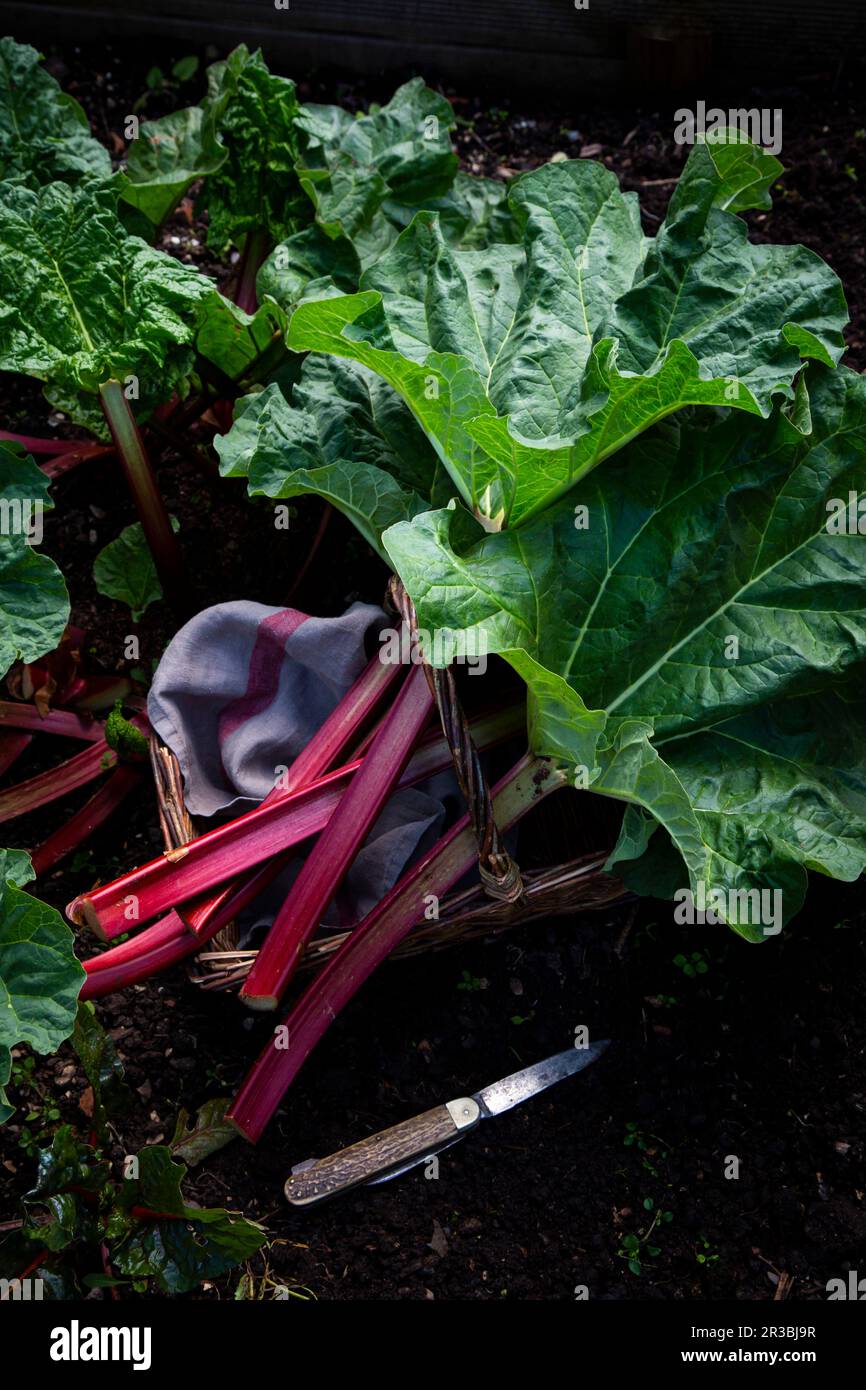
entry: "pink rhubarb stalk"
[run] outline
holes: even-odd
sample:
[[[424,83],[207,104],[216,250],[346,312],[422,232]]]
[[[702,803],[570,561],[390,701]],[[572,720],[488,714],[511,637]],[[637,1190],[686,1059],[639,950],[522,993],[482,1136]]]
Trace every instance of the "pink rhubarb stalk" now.
[[[0,823],[25,814],[62,797],[100,776],[102,772],[116,764],[117,754],[103,740],[91,745],[59,766],[47,770],[0,793]]]
[[[274,921],[240,993],[243,1000],[253,1008],[275,1009],[306,945],[405,768],[413,748],[433,710],[433,699],[424,670],[416,665],[410,674],[322,835],[311,850],[287,898]]]
[[[235,302],[240,309],[249,314],[255,314],[258,305],[256,282],[258,272],[268,252],[269,240],[267,232],[262,229],[254,229],[247,233],[241,261]]]
[[[312,786],[259,807],[195,839],[181,849],[164,854],[105,885],[75,899],[66,910],[69,921],[91,927],[104,941],[129,932],[136,923],[144,924],[169,910],[198,899],[213,888],[317,834],[328,822],[363,760],[356,760],[323,776]],[[476,719],[471,726],[476,745],[482,752],[521,732],[526,722],[521,705]],[[412,758],[399,781],[399,786],[410,786],[450,767],[450,750],[441,735],[427,739]],[[137,917],[130,917],[131,905],[136,907]]]
[[[307,988],[253,1066],[228,1112],[228,1118],[249,1141],[257,1142],[305,1060],[336,1017],[370,975],[423,917],[425,899],[432,895],[441,898],[477,861],[477,846],[466,816],[404,877],[353,932]],[[492,798],[499,828],[506,831],[546,794],[564,785],[564,777],[547,762],[526,756],[498,783]]]
[[[201,943],[187,931],[175,914],[170,914],[162,921],[152,926],[133,941],[123,943],[100,955],[83,963],[87,976],[79,997],[84,1000],[102,997],[161,972],[201,949]]]
[[[104,726],[87,714],[80,714],[64,710],[51,710],[42,715],[33,704],[11,701],[0,701],[0,730],[17,729],[66,737],[94,743],[104,740]]]
[[[18,434],[0,429],[0,442],[9,442],[19,445],[25,452],[35,455],[48,455],[61,453],[65,449],[71,446],[70,442],[59,439],[40,438]]]
[[[325,774],[347,750],[399,673],[401,668],[394,663],[382,663],[378,652],[267,797],[262,804],[271,804],[311,785]],[[207,930],[215,913],[221,913],[221,925],[225,925],[272,882],[287,861],[288,856],[278,857],[247,879],[240,876],[215,894],[204,897],[183,911],[184,921],[197,934]],[[228,905],[232,914],[226,918],[221,911]]]
[[[31,856],[33,868],[37,876],[45,873],[81,844],[101,825],[105,822],[132,791],[140,785],[142,771],[133,764],[123,764],[115,769],[104,785],[62,826],[36,849]]]

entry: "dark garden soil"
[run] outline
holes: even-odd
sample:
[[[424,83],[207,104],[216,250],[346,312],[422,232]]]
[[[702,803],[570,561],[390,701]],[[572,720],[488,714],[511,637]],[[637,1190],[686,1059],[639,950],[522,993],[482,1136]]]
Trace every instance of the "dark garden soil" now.
[[[190,1172],[186,1190],[196,1202],[236,1209],[265,1223],[272,1243],[249,1267],[264,1298],[278,1285],[317,1299],[573,1299],[577,1285],[604,1299],[823,1299],[827,1280],[866,1260],[866,943],[863,889],[821,884],[785,938],[750,947],[723,929],[674,927],[669,905],[649,903],[534,925],[495,940],[383,967],[335,1024],[293,1087],[276,1122],[255,1151],[239,1140]],[[179,517],[197,605],[242,597],[334,614],[356,597],[380,601],[386,576],[338,515],[321,534],[322,504],[302,501],[288,533],[274,530],[271,504],[247,502],[243,483],[221,481],[196,459],[166,447],[159,472],[170,510]],[[722,104],[782,106],[786,174],[772,213],[750,216],[755,238],[814,246],[841,275],[851,308],[849,365],[866,368],[866,122],[856,80],[818,76],[812,85],[782,93],[720,94]],[[178,970],[98,1006],[125,1062],[136,1105],[119,1126],[118,1155],[172,1136],[177,1110],[232,1091],[271,1029],[225,994],[203,994]],[[578,1024],[615,1041],[606,1057],[588,1072],[488,1125],[440,1158],[438,1179],[415,1173],[314,1212],[295,1214],[282,1199],[282,1184],[294,1162],[328,1152],[569,1045]],[[640,193],[648,233],[656,228],[681,164],[669,111],[516,110],[449,92],[462,121],[456,140],[467,169],[504,176],[562,153],[600,158]],[[124,609],[95,593],[92,556],[135,517],[116,466],[111,460],[83,466],[55,486],[56,509],[46,528],[46,548],[62,566],[95,669],[153,668],[177,622],[161,603],[134,627]],[[152,60],[166,68],[183,53],[128,56],[104,49],[51,55],[54,74],[86,105],[96,133],[120,153],[119,130]],[[162,843],[149,790],[38,889],[59,907],[85,886],[157,853]],[[528,829],[518,857],[527,865],[573,854],[615,833],[596,807],[571,795]],[[78,1124],[84,1083],[69,1048],[37,1068],[42,1095],[29,1094],[32,1134],[51,1103]],[[21,1110],[0,1134],[0,1223],[32,1180],[33,1162],[21,1146]],[[23,432],[48,434],[45,402],[26,382],[0,378],[0,425]],[[181,212],[166,232],[165,249],[210,270],[203,228]],[[307,99],[363,103],[386,93],[318,79],[301,89]],[[62,821],[75,800],[16,824],[14,844],[34,844]],[[622,1251],[627,1235],[644,1239],[640,1274],[630,1270]],[[230,1298],[238,1272],[194,1296]],[[140,638],[139,660],[124,661],[128,635]],[[295,581],[317,535],[321,542],[301,583]],[[43,749],[14,775],[47,765]],[[206,445],[210,433],[200,425],[189,442]],[[195,99],[195,83],[166,105]]]

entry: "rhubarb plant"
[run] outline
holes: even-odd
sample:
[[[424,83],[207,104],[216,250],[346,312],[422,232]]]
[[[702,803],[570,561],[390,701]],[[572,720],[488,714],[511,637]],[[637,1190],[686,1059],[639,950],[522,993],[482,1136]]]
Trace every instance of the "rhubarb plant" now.
[[[223,477],[247,477],[250,495],[285,499],[313,493],[323,497],[344,513],[375,550],[387,560],[381,541],[382,532],[391,525],[437,505],[446,505],[452,494],[451,480],[428,439],[401,398],[374,372],[353,362],[311,353],[305,360],[296,384],[289,388],[272,381],[262,390],[243,397],[237,404],[232,430],[214,441]]]
[[[25,892],[23,886],[35,876],[28,856],[21,851],[0,851],[0,1124],[14,1112],[4,1092],[11,1074],[11,1049],[25,1043],[41,1054],[51,1053],[71,1034],[75,1020],[78,994],[86,976],[74,954],[72,933],[56,910]]]
[[[110,158],[104,147],[91,135],[86,115],[74,98],[62,92],[57,81],[43,68],[41,56],[32,46],[20,44],[8,37],[0,39],[0,180],[22,183],[33,188],[57,180],[73,184],[86,177],[106,178],[111,172]]]
[[[43,381],[50,402],[102,438],[111,435],[122,464],[165,590],[175,595],[180,585],[180,553],[137,424],[174,393],[185,396],[193,376],[197,351],[211,358],[225,374],[242,373],[281,329],[282,317],[272,306],[251,318],[226,302],[207,278],[127,233],[116,216],[116,191],[110,182],[91,180],[75,190],[57,182],[35,192],[23,186],[6,185],[0,205],[0,369],[25,373]]]
[[[304,300],[292,316],[287,342],[296,351],[324,352],[359,362],[377,373],[401,395],[433,444],[459,496],[488,530],[518,526],[542,512],[594,467],[659,420],[688,405],[725,406],[766,417],[776,397],[789,398],[804,359],[835,365],[841,356],[847,311],[840,283],[818,256],[805,248],[751,244],[738,210],[766,204],[767,186],[780,166],[738,136],[727,143],[699,143],[693,148],[656,239],[643,237],[636,195],[622,193],[612,172],[590,161],[554,162],[513,181],[508,202],[523,232],[523,242],[467,251],[448,244],[438,215],[420,211],[388,252],[362,275],[359,293]]]
[[[2,525],[0,529],[0,674],[5,674],[15,661],[35,662],[56,647],[61,640],[69,618],[69,599],[62,575],[52,560],[36,551],[33,544],[38,538],[44,512],[54,507],[45,476],[30,457],[24,457],[10,445],[0,442],[0,493],[2,497]]]
[[[339,107],[298,103],[294,83],[269,71],[261,55],[242,46],[208,70],[208,90],[202,104],[144,124],[130,146],[126,170],[118,178],[127,220],[136,232],[149,227],[151,236],[195,181],[205,179],[198,206],[209,211],[209,242],[222,254],[232,245],[243,247],[237,303],[250,310],[257,298],[272,297],[285,307],[293,306],[310,280],[355,290],[361,271],[381,255],[420,207],[439,211],[450,236],[482,240],[494,233],[501,241],[515,235],[501,183],[459,176],[449,136],[456,122],[449,102],[416,79],[403,85],[386,105],[356,117]]]
[[[396,524],[383,540],[413,598],[422,627],[443,631],[445,661],[451,645],[470,633],[486,650],[502,654],[526,681],[530,696],[529,733],[532,750],[567,768],[575,785],[628,803],[621,838],[610,864],[629,881],[628,861],[638,859],[640,887],[667,897],[673,886],[719,896],[719,916],[751,940],[776,931],[802,905],[808,869],[852,881],[866,868],[866,763],[863,756],[863,653],[866,642],[866,554],[858,524],[866,491],[866,381],[847,369],[809,369],[809,431],[803,433],[804,389],[798,411],[778,407],[767,421],[730,410],[723,419],[696,414],[660,426],[577,486],[566,500],[517,530],[490,535],[462,507],[452,506]],[[778,892],[780,911],[770,924],[757,924],[740,892]]]
[[[104,439],[108,433],[99,400],[100,386],[113,379],[123,383],[140,419],[177,390],[185,393],[194,364],[193,346],[201,305],[216,292],[208,279],[126,233],[116,217],[116,194],[110,183],[92,181],[75,190],[57,182],[37,191],[6,185],[0,212],[0,369],[25,373],[43,381],[49,402]]]
[[[476,239],[480,244],[495,227],[503,241],[517,235],[505,205],[505,186],[494,181],[459,175],[449,136],[456,123],[450,103],[416,79],[400,87],[388,104],[356,118],[337,106],[302,106],[297,122],[302,150],[295,169],[311,201],[316,220],[279,244],[259,271],[258,292],[269,295],[288,310],[303,296],[318,294],[325,288],[356,290],[362,272],[381,257],[421,207],[439,215],[450,240]]]
[[[101,1145],[86,1143],[66,1124],[55,1132],[50,1146],[40,1152],[35,1185],[22,1198],[23,1224],[0,1242],[0,1273],[7,1279],[22,1278],[27,1271],[41,1278],[48,1298],[83,1298],[89,1290],[130,1286],[137,1292],[147,1292],[152,1285],[166,1295],[193,1291],[203,1280],[216,1278],[252,1256],[266,1240],[262,1226],[222,1209],[203,1208],[187,1202],[181,1190],[187,1167],[173,1161],[168,1146],[151,1145],[126,1158],[123,1175],[115,1175]]]

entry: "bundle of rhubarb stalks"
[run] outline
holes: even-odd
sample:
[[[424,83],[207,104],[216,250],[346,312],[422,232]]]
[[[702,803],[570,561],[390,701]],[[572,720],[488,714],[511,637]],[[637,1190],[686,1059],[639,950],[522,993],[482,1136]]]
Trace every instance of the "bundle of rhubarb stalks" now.
[[[460,938],[461,922],[471,932],[572,906],[599,907],[624,895],[621,885],[603,872],[604,855],[590,854],[566,866],[524,880],[500,838],[543,798],[565,784],[564,775],[545,759],[523,755],[490,791],[482,770],[481,755],[525,732],[523,702],[466,719],[450,672],[384,662],[379,652],[260,806],[193,839],[172,807],[163,811],[163,828],[174,843],[160,856],[72,901],[67,911],[71,921],[91,928],[105,943],[119,942],[84,963],[87,976],[81,998],[94,999],[140,981],[201,952],[267,889],[303,846],[307,856],[261,947],[241,972],[240,998],[253,1010],[277,1011],[304,960],[322,966],[293,1003],[248,1075],[227,1113],[239,1132],[257,1142],[299,1070],[329,1026],[372,972],[417,932],[424,948]],[[453,766],[467,803],[467,812],[401,878],[373,910],[350,931],[323,941],[318,935],[323,915],[393,791],[417,784]],[[491,903],[491,914],[478,906],[478,893],[464,892],[449,905],[446,895],[475,868]],[[399,586],[396,590],[405,621],[412,622],[411,606]]]

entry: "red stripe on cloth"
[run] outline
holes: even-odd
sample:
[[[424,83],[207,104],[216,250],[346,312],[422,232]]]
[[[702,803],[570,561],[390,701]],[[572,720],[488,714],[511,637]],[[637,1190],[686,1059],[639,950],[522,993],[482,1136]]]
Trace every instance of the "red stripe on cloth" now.
[[[287,641],[310,616],[288,607],[267,618],[259,625],[251,656],[246,691],[227,705],[219,716],[219,741],[221,748],[227,739],[250,718],[263,711],[273,702],[278,692],[283,654]]]

